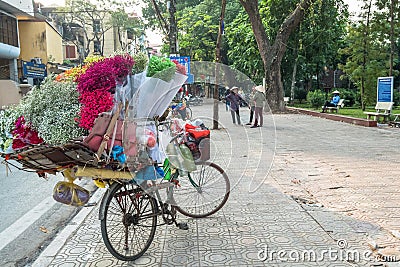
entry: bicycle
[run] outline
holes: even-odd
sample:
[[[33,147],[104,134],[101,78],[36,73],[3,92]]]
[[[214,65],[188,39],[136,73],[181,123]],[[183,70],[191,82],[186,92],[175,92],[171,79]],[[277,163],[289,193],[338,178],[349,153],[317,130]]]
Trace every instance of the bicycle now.
[[[187,103],[191,103],[189,104],[194,106],[197,105],[202,105],[203,103],[203,99],[201,97],[197,96],[190,95],[186,97],[186,98]]]
[[[102,237],[106,247],[118,260],[131,261],[139,258],[148,250],[154,238],[157,226],[164,224],[174,224],[181,229],[188,229],[187,224],[176,222],[177,212],[193,218],[202,218],[214,214],[224,206],[230,194],[230,184],[227,174],[216,164],[200,159],[195,162],[197,169],[189,172],[172,167],[166,170],[170,175],[152,182],[149,187],[147,183],[138,185],[133,174],[126,168],[120,168],[120,164],[116,161],[105,162],[103,157],[99,162],[93,155],[93,151],[79,141],[72,141],[61,146],[45,145],[30,146],[19,150],[15,153],[7,155],[0,153],[5,162],[21,170],[36,172],[41,177],[45,177],[49,173],[54,174],[60,171],[69,182],[63,182],[62,188],[56,186],[52,197],[58,201],[62,200],[64,204],[79,206],[85,205],[90,197],[89,192],[73,183],[74,179],[91,178],[99,188],[108,185],[108,189],[101,202],[99,210]],[[177,146],[185,144],[185,134],[181,131],[172,138],[171,143]],[[166,201],[161,197],[161,190],[166,189]],[[21,164],[21,166],[13,164],[14,160]],[[162,216],[162,221],[158,223],[158,216]]]
[[[196,161],[197,171],[186,173],[172,168],[170,180],[162,180],[157,184],[154,180],[149,188],[146,184],[142,187],[134,183],[121,181],[112,183],[101,203],[99,214],[102,236],[105,244],[110,253],[119,260],[128,261],[136,260],[148,250],[155,235],[156,227],[165,224],[175,224],[179,229],[188,230],[187,224],[176,222],[177,211],[186,216],[194,218],[201,218],[209,216],[217,212],[225,205],[230,193],[230,183],[227,175],[222,168],[213,163],[205,161]],[[163,201],[160,194],[160,189],[166,189],[167,200]],[[179,144],[178,139],[181,135],[177,135],[170,141]],[[157,224],[157,217],[162,215],[163,223]],[[210,201],[206,200],[207,197],[213,198]],[[173,192],[183,190],[177,194]],[[190,204],[184,206],[179,203]]]

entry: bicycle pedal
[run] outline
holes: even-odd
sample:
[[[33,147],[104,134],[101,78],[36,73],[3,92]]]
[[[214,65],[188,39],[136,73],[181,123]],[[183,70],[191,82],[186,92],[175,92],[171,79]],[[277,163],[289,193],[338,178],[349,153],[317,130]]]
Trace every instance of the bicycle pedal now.
[[[177,223],[176,225],[179,229],[184,230],[188,230],[189,228],[187,223]]]

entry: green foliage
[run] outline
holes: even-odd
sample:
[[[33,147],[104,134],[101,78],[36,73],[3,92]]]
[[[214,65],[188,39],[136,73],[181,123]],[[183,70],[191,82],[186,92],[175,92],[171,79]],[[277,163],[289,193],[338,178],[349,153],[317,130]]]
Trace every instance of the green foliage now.
[[[133,58],[135,62],[135,63],[133,67],[133,74],[139,73],[144,71],[148,63],[148,56],[144,53],[140,52],[142,53],[138,53],[134,55],[133,54]]]
[[[149,64],[147,72],[147,76],[150,77],[158,78],[168,82],[172,79],[175,73],[176,69],[176,65],[168,58],[160,57],[156,56],[152,56],[149,61]]]
[[[226,28],[228,43],[230,48],[228,52],[229,60],[234,68],[239,70],[251,78],[255,82],[259,84],[264,76],[264,68],[263,64],[251,26],[248,19],[248,15],[244,12],[240,12],[234,21],[228,26]]]
[[[345,99],[345,106],[347,107],[351,107],[355,105],[356,104],[360,105],[360,96],[358,92],[356,90],[352,90],[343,88],[334,88],[340,92],[340,98]]]
[[[72,60],[66,59],[68,60],[63,60],[63,65],[65,65],[69,66],[73,65],[71,61]]]
[[[75,83],[69,82],[55,82],[52,77],[48,77],[40,87],[34,87],[21,102],[19,106],[22,114],[27,121],[31,122],[32,128],[36,130],[41,138],[48,144],[62,144],[74,138],[81,137],[84,133],[82,129],[78,127],[78,123],[76,120],[80,107],[78,99],[78,94]]]
[[[219,19],[221,7],[221,2],[218,0],[207,0],[201,2],[194,6],[188,6],[181,10],[177,14],[178,21],[180,54],[191,56],[192,60],[197,61],[215,61],[215,50],[218,32],[219,30]],[[232,21],[241,8],[239,2],[233,1],[227,3],[224,22],[226,26],[230,25]],[[228,48],[225,43],[223,37],[222,52],[222,58],[224,63],[227,63],[225,54]]]
[[[363,1],[364,5],[359,19],[349,27],[349,33],[346,39],[347,45],[345,48],[340,50],[341,55],[346,57],[346,63],[339,66],[347,74],[349,78],[357,87],[360,91],[363,106],[368,105],[374,105],[376,101],[376,82],[378,77],[389,76],[391,47],[391,42],[392,38],[397,39],[400,32],[400,6],[394,5],[393,30],[394,35],[391,34],[391,28],[390,5],[391,1],[387,0],[378,0],[373,2],[374,6],[370,7],[370,1]],[[394,63],[398,62],[398,51],[394,55]],[[395,69],[392,75],[398,77],[399,72]]]
[[[111,21],[107,22],[110,24],[116,29],[119,36],[120,45],[122,50],[127,51],[127,43],[123,42],[122,32],[126,31],[129,39],[139,38],[145,28],[144,23],[140,18],[135,17],[131,17],[125,12],[123,8],[120,7],[118,10],[111,12]]]
[[[294,91],[294,98],[298,100],[301,104],[302,100],[306,100],[307,98],[307,91],[303,88],[298,88],[296,87]]]
[[[146,22],[146,26],[147,28],[156,29],[161,29],[164,27],[158,18],[153,6],[152,1],[144,1],[144,6],[142,9],[143,16]],[[190,9],[194,8],[202,2],[201,0],[179,0],[181,1],[176,1],[176,9],[178,12],[186,8]],[[158,0],[154,0],[155,3],[164,19],[164,20],[168,20],[169,15],[165,1]],[[177,16],[178,21],[180,17],[181,16]]]
[[[14,130],[15,122],[22,114],[20,108],[17,106],[13,106],[4,110],[0,110],[0,151],[4,151],[5,150],[11,145],[12,141],[12,135],[10,135],[13,130]]]
[[[307,96],[307,100],[310,104],[312,107],[317,108],[321,107],[325,102],[325,95],[322,91],[318,90],[314,90],[316,91],[312,91],[308,92]]]
[[[306,15],[298,30],[292,33],[286,45],[287,49],[281,65],[283,83],[286,91],[290,91],[294,65],[296,60],[298,65],[296,76],[296,81],[302,80],[304,84],[312,81],[312,77],[319,76],[324,71],[324,67],[332,67],[336,66],[338,60],[337,52],[339,47],[343,46],[343,37],[346,30],[346,26],[348,14],[345,10],[343,1],[328,0],[324,1],[316,1],[312,6]],[[229,60],[235,68],[245,73],[254,80],[261,80],[264,76],[264,68],[251,26],[249,22],[248,15],[244,12],[239,12],[235,19],[231,24],[226,26],[227,37],[230,49],[228,52]],[[270,42],[274,42],[275,37],[282,23],[287,17],[296,7],[299,1],[291,0],[265,0],[260,2],[259,8],[265,29]]]
[[[349,28],[349,34],[347,38],[348,46],[345,48],[340,50],[340,53],[347,56],[347,60],[345,64],[339,66],[348,76],[351,81],[363,92],[362,98],[362,102],[367,105],[373,105],[376,101],[376,87],[377,77],[388,76],[387,55],[381,51],[386,50],[384,43],[378,42],[378,40],[372,37],[372,34],[366,36],[365,31],[365,25],[354,25]]]
[[[184,12],[187,12],[178,23],[178,27],[184,32],[179,34],[179,38],[180,50],[181,54],[187,55],[191,56],[193,60],[198,61],[213,61],[215,57],[215,50],[216,42],[218,31],[218,25],[216,20],[214,16],[207,14],[202,14],[191,10],[189,11],[185,9]]]
[[[396,106],[400,106],[400,93],[399,91],[395,91],[394,94],[394,105]]]

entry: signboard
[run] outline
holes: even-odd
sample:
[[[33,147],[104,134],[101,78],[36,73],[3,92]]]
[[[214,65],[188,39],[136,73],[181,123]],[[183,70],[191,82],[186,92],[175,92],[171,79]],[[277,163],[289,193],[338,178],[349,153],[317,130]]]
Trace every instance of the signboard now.
[[[47,76],[46,65],[44,64],[35,64],[37,63],[23,61],[23,76],[29,78],[44,78]]]
[[[188,79],[187,79],[186,83],[193,83],[194,81],[193,73],[192,75],[190,72],[190,57],[188,56],[170,56],[170,59],[178,61],[178,63],[184,66],[186,70],[186,75],[188,75]]]
[[[377,102],[393,102],[393,86],[394,82],[393,77],[380,77],[378,78],[377,87]]]
[[[194,75],[190,73],[189,72],[188,77],[186,81],[186,83],[191,84],[195,83],[194,82]]]

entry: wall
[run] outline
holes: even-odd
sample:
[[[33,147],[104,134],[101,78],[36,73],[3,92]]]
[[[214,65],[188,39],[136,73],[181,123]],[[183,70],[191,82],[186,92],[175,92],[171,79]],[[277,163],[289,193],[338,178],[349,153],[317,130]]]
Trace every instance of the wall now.
[[[47,64],[49,55],[51,55],[55,63],[63,63],[63,53],[62,38],[60,34],[52,27],[46,22],[40,21],[41,22],[29,21],[19,21],[19,31],[21,44],[21,48],[20,59],[26,61],[30,61],[31,58],[38,57],[42,59],[42,63]]]
[[[62,64],[63,62],[63,51],[62,38],[60,34],[52,27],[47,22],[46,25],[46,38],[47,56],[47,60],[51,55],[54,60],[53,62]]]
[[[19,103],[21,98],[21,94],[19,92],[20,90],[16,83],[10,80],[0,80],[0,108],[14,104],[18,104]]]
[[[20,48],[21,48],[20,59],[30,62],[31,58],[37,57],[42,58],[42,63],[47,63],[47,55],[46,32],[46,22],[20,21],[19,24]]]
[[[104,33],[104,48],[103,52],[104,56],[108,56],[112,55],[115,51],[116,50],[115,45],[114,32],[112,27],[111,29],[110,29]]]

